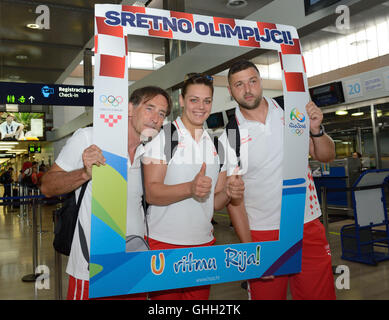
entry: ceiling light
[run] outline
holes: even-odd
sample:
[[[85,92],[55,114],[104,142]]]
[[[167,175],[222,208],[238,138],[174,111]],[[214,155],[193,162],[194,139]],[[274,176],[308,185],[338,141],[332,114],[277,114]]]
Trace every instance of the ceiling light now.
[[[226,6],[229,8],[233,8],[235,9],[245,7],[247,5],[247,1],[245,0],[228,0]]]
[[[20,54],[22,55],[18,55],[17,54],[16,59],[22,60],[24,60],[28,59],[28,56],[26,55],[24,55]]]
[[[11,153],[23,153],[28,151],[24,149],[9,149],[12,150],[8,152]]]
[[[165,62],[165,56],[163,55],[158,55],[156,56],[155,56],[154,60],[158,62]]]
[[[0,146],[9,145],[16,145],[20,143],[18,142],[0,142]]]
[[[348,111],[344,110],[339,110],[334,113],[337,115],[347,115],[348,113]]]
[[[362,112],[354,112],[356,113],[352,113],[351,116],[361,116],[365,114]]]
[[[31,24],[27,24],[26,26],[31,29],[40,29],[40,26],[39,25],[34,23],[29,23]]]
[[[9,79],[15,80],[19,80],[20,78],[20,76],[16,75],[11,75],[10,74]]]
[[[377,110],[377,117],[382,117],[383,113],[382,114],[382,110]]]

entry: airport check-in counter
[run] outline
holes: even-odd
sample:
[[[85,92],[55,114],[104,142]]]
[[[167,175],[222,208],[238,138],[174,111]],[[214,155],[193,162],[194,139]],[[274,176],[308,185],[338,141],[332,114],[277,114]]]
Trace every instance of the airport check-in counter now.
[[[320,203],[321,203],[321,190],[323,186],[329,189],[334,188],[347,188],[352,187],[354,183],[361,174],[361,164],[359,159],[351,158],[345,158],[343,159],[337,159],[332,162],[324,164],[314,160],[310,160],[309,162],[312,172]],[[353,211],[351,192],[341,191],[331,192],[331,189],[327,194],[327,205],[329,209],[336,209],[345,210],[349,216],[353,216],[352,209]]]

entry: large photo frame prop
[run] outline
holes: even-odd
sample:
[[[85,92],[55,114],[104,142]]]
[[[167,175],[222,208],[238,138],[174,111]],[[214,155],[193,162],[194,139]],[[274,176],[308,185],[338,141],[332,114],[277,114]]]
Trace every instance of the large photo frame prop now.
[[[118,5],[95,5],[94,137],[94,141],[103,151],[107,165],[93,168],[90,259],[90,283],[89,294],[91,298],[220,283],[260,277],[267,275],[280,275],[300,272],[308,158],[309,121],[304,107],[309,101],[308,86],[304,61],[297,31],[293,26],[207,16],[141,7]],[[285,107],[285,117],[282,204],[279,240],[271,242],[218,245],[210,247],[134,252],[125,252],[127,201],[127,149],[128,85],[127,34],[245,47],[268,49],[278,51],[281,64]]]

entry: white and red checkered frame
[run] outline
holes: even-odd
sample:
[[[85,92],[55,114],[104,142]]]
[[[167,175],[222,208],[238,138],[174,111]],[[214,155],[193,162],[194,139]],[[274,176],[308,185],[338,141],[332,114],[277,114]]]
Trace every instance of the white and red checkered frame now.
[[[123,102],[128,101],[128,59],[127,34],[183,40],[242,47],[269,49],[278,51],[281,65],[285,107],[285,128],[293,125],[291,109],[298,107],[301,113],[305,113],[305,106],[309,100],[308,86],[305,65],[297,32],[294,27],[278,24],[212,17],[172,11],[122,5],[95,5],[95,39],[94,114],[94,142],[105,152],[115,155],[114,160],[118,158],[127,159],[127,124],[128,110],[125,102],[120,107],[108,106],[101,102],[100,96],[123,96]],[[287,205],[295,208],[300,207],[299,212],[288,211],[287,215],[282,213],[289,208],[282,208],[281,217],[280,239],[290,245],[290,250],[285,252],[280,259],[275,262],[271,270],[276,270],[293,254],[301,249],[302,229],[304,215],[301,211],[304,205],[308,159],[309,119],[305,116],[305,131],[298,136],[285,129],[284,146],[283,179],[283,202],[289,195],[289,203],[295,201],[294,195],[302,194],[299,201],[304,203],[298,205]],[[141,14],[170,18],[185,19],[186,23],[191,23],[194,31],[194,26],[199,24],[212,26],[214,34],[222,31],[222,25],[232,28],[240,27],[247,33],[256,33],[246,37],[239,36],[225,37],[199,34],[198,32],[184,32],[171,30],[163,30],[157,19],[150,21],[142,20],[142,28],[119,24],[115,26],[106,23],[106,15],[108,11],[114,12],[121,16]],[[122,285],[120,279],[113,285],[113,271],[107,275],[108,286],[103,283],[100,274],[98,281],[91,278],[91,287],[96,286],[95,291],[90,293],[91,297],[124,293],[117,288]],[[102,257],[100,249],[95,255],[92,235],[91,240],[91,266],[94,262],[93,259],[100,259],[102,271],[106,270],[102,263]],[[107,259],[123,250],[121,242],[117,247],[105,247]],[[126,177],[127,167],[124,162],[118,170]],[[283,229],[290,226],[296,229],[289,233],[282,233]],[[94,184],[104,184],[104,178],[99,177],[102,181],[93,180]],[[126,215],[126,206],[122,205],[124,220]],[[110,199],[111,202],[124,200],[122,199]],[[92,224],[91,233],[97,232]],[[174,285],[175,280],[171,280],[168,285]],[[276,36],[269,40],[270,33]],[[262,250],[266,249],[264,244]],[[130,292],[140,292],[135,290]]]

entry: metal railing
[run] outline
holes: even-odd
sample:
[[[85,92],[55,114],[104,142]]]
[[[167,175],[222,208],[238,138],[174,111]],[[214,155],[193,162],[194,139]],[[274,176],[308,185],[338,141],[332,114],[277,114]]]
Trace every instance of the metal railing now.
[[[23,276],[21,280],[24,282],[30,282],[35,283],[38,277],[43,274],[37,272],[39,252],[38,247],[38,236],[49,231],[43,230],[42,215],[42,206],[46,204],[48,199],[43,195],[41,193],[39,189],[35,187],[30,187],[17,183],[6,185],[11,187],[11,197],[0,197],[0,205],[2,204],[5,210],[9,212],[18,210],[11,210],[19,208],[17,216],[21,219],[26,221],[27,226],[32,226],[32,239],[31,243],[32,251],[32,273]],[[55,299],[59,300],[63,300],[62,287],[62,255],[55,250],[54,251],[54,267],[55,271],[54,275],[55,279]],[[62,196],[58,196],[53,204],[57,203],[57,210],[62,204]],[[54,213],[53,216],[54,229],[56,224]],[[29,217],[29,215],[31,211],[31,222]]]

